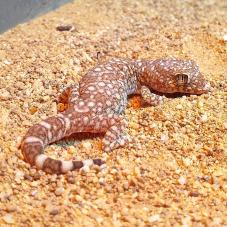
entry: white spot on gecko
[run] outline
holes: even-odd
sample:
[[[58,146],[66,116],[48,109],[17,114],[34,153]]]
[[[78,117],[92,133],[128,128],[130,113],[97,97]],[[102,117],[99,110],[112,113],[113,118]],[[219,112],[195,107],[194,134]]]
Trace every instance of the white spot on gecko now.
[[[73,169],[73,162],[71,161],[61,161],[62,164],[61,169],[63,173],[65,173]]]
[[[48,156],[44,154],[41,154],[37,156],[35,162],[36,165],[38,169],[42,169],[43,165],[45,161],[48,157]]]
[[[98,67],[97,67],[93,70],[97,72],[103,71],[102,70],[102,69]]]
[[[26,143],[34,143],[38,142],[39,143],[43,146],[44,145],[42,140],[40,138],[33,136],[28,136],[30,137],[26,137],[23,142]]]

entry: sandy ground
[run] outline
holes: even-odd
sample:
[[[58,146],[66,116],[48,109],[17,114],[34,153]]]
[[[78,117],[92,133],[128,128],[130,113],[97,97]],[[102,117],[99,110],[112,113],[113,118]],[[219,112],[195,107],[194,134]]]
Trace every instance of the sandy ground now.
[[[227,126],[226,106],[227,44],[224,40],[224,36],[227,32],[227,5],[225,0],[149,1],[124,0],[110,1],[79,0],[62,7],[58,10],[16,27],[0,36],[0,226],[172,226],[227,226],[226,192]],[[129,133],[134,140],[129,146],[116,150],[109,154],[104,154],[101,150],[101,136],[97,137],[89,135],[77,136],[50,146],[45,151],[54,157],[69,158],[75,156],[79,159],[84,158],[104,157],[107,161],[107,168],[101,171],[94,169],[86,173],[75,172],[65,175],[48,175],[31,167],[24,161],[18,146],[21,138],[31,125],[57,112],[56,98],[61,88],[77,81],[86,71],[97,63],[96,53],[101,52],[101,60],[109,59],[111,56],[154,59],[165,57],[175,57],[194,60],[198,62],[203,73],[213,86],[213,93],[199,96],[186,96],[167,99],[163,105],[155,107],[143,107],[139,97],[133,97],[126,112],[129,122]],[[76,30],[60,32],[56,30],[57,25],[74,24]]]

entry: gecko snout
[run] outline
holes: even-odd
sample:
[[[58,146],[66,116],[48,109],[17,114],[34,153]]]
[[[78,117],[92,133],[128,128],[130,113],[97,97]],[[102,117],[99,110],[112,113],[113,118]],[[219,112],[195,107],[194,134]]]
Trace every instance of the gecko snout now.
[[[192,83],[192,89],[190,93],[192,92],[193,94],[193,92],[197,94],[201,94],[210,92],[212,90],[210,82],[209,82],[204,79],[199,79],[201,80],[197,80],[196,83]]]

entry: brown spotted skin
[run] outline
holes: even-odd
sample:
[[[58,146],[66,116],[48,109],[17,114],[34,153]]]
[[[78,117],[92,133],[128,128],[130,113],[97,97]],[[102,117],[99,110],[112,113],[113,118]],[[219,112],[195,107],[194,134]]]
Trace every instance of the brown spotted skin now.
[[[59,140],[76,132],[90,132],[97,133],[104,132],[103,145],[103,150],[107,152],[125,145],[129,139],[125,131],[127,126],[127,122],[123,114],[127,104],[127,97],[131,94],[141,94],[142,98],[150,105],[156,105],[162,103],[164,97],[150,92],[153,90],[163,93],[173,93],[178,92],[182,93],[199,94],[208,92],[210,87],[200,72],[198,66],[194,61],[188,60],[177,60],[173,59],[169,60],[153,60],[155,61],[120,59],[115,58],[105,63],[100,64],[93,68],[83,77],[79,83],[66,89],[63,93],[64,98],[69,96],[66,102],[69,108],[65,111],[47,119],[31,127],[23,139],[21,146],[22,152],[26,161],[40,169],[48,173],[54,173],[58,174],[77,169],[84,168],[88,168],[94,164],[100,166],[105,163],[100,159],[77,161],[72,160],[68,161],[62,161],[53,159],[43,154],[44,148],[46,145]]]

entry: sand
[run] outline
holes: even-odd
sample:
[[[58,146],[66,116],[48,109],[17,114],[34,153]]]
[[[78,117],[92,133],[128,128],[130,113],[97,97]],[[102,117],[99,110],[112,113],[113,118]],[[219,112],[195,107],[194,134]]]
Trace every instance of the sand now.
[[[227,6],[225,0],[198,1],[194,0],[180,1],[146,1],[126,0],[110,1],[78,0],[24,24],[19,25],[0,36],[0,226],[7,226],[181,226],[227,226],[226,192],[227,128],[226,106],[227,44],[226,38],[227,30]],[[31,167],[25,162],[18,147],[21,139],[31,125],[56,113],[59,106],[55,103],[60,90],[67,85],[77,82],[86,71],[98,62],[96,57],[98,52],[100,62],[113,57],[146,58],[151,59],[173,57],[195,60],[200,66],[202,72],[211,83],[213,90],[210,94],[198,96],[193,95],[166,99],[163,105],[153,107],[143,106],[139,97],[132,97],[126,112],[129,122],[128,132],[134,140],[129,145],[106,155],[101,149],[101,136],[80,135],[49,146],[45,151],[54,157],[68,158],[73,157],[80,159],[86,158],[103,157],[107,162],[107,169],[92,169],[88,172],[73,172],[66,175],[48,175]],[[75,27],[69,31],[57,31],[56,26],[69,24]]]

